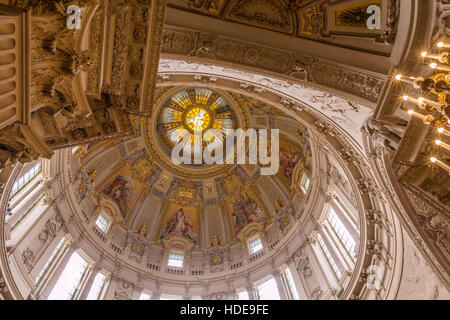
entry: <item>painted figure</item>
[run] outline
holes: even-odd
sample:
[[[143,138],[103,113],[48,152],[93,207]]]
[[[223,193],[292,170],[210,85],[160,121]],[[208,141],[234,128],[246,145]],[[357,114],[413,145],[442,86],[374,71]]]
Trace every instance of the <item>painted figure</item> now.
[[[125,218],[127,213],[128,208],[134,193],[134,185],[133,180],[129,177],[117,176],[114,181],[110,184],[106,185],[102,190],[102,192],[112,198],[116,203],[121,210],[122,218]]]
[[[250,198],[246,199],[241,195],[234,199],[233,206],[233,210],[232,215],[234,222],[234,226],[236,234],[243,229],[248,224],[264,218],[264,213],[257,205],[256,201]]]
[[[290,182],[293,174],[294,169],[296,165],[300,159],[300,153],[297,151],[293,149],[284,148],[282,147],[279,154],[280,168],[285,178]]]
[[[161,234],[160,239],[162,239],[166,236],[171,235],[179,236],[183,236],[189,239],[195,243],[197,243],[197,236],[194,231],[190,216],[189,214],[185,214],[182,208],[173,213],[167,222],[166,225]]]

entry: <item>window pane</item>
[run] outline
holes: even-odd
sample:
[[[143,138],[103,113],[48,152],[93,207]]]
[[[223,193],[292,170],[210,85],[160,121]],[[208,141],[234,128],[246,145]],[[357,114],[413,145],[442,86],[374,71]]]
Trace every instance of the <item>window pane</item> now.
[[[284,274],[287,286],[287,288],[291,294],[292,298],[295,300],[299,300],[298,292],[297,292],[292,274],[290,269],[288,268],[290,267],[286,267],[284,270]]]
[[[55,259],[57,255],[60,251],[63,246],[66,242],[66,238],[64,237],[62,237],[62,238],[57,245],[47,261],[35,279],[35,283],[38,283],[39,281],[52,264]]]
[[[18,189],[18,184],[16,181],[13,185],[12,192],[12,194],[16,193]]]
[[[96,276],[86,299],[87,300],[99,300],[104,287],[106,281],[106,277],[103,273],[99,272]]]
[[[247,291],[245,290],[238,292],[238,295],[237,296],[238,300],[249,300],[249,296]]]
[[[258,292],[259,300],[281,300],[278,289],[276,282],[274,278],[270,278],[270,279],[258,285],[257,288]]]
[[[173,253],[169,254],[168,264],[169,266],[178,267],[183,267],[183,263],[184,257],[182,254],[176,254]]]
[[[150,300],[151,296],[150,295],[145,293],[141,293],[139,300]]]
[[[300,184],[302,189],[304,193],[307,193],[308,190],[310,185],[310,178],[305,174],[303,174]]]
[[[54,287],[49,295],[48,300],[71,300],[75,294],[80,288],[81,283],[88,266],[88,263],[79,253],[75,252],[71,257],[68,263]]]
[[[110,225],[109,219],[107,219],[104,215],[100,214],[99,215],[96,221],[96,225],[104,232],[108,229],[109,223]]]
[[[177,295],[174,295],[162,294],[160,298],[160,300],[182,300],[182,297]]]
[[[320,234],[316,236],[317,237],[319,244],[323,252],[330,264],[338,279],[342,278],[341,277],[341,274],[334,260],[331,255],[322,238]]]
[[[356,244],[355,239],[351,235],[341,220],[333,209],[331,207],[327,219],[330,225],[332,230],[336,236],[347,252],[354,261],[356,260],[356,250],[355,252]]]
[[[305,190],[308,190],[309,189],[310,181],[309,177],[305,176],[304,186]]]
[[[41,172],[41,162],[40,160],[37,164],[32,167],[20,177],[19,177],[13,185],[13,187],[10,194],[10,198],[11,198],[22,189],[35,177]]]
[[[249,250],[250,254],[256,253],[257,252],[263,249],[263,246],[260,238],[258,238],[254,240],[249,242]]]

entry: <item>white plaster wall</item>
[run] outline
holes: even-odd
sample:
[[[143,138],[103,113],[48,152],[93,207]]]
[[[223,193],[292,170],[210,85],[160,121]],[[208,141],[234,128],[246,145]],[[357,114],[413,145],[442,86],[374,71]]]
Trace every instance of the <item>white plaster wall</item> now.
[[[404,247],[403,266],[402,275],[398,292],[396,299],[401,300],[450,300],[450,293],[448,289],[446,289],[442,282],[427,262],[407,232],[403,229]]]

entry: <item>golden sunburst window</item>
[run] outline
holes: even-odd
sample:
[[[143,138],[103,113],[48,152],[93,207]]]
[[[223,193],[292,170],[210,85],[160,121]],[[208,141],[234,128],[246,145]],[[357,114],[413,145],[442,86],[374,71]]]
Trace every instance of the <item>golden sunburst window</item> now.
[[[208,110],[202,107],[195,107],[188,109],[185,113],[184,122],[186,127],[192,131],[204,131],[208,128],[211,123],[211,117]]]
[[[206,133],[210,129],[215,129],[223,134],[223,139],[225,139],[225,129],[232,129],[236,127],[236,117],[233,111],[225,97],[215,90],[202,88],[189,88],[176,93],[164,103],[159,113],[158,120],[158,124],[159,132],[163,141],[170,149],[182,139],[178,129],[185,129],[189,131],[191,135],[191,151],[196,151],[194,145],[194,132],[197,130],[202,132],[203,138],[202,149],[209,148],[213,150],[217,141]]]

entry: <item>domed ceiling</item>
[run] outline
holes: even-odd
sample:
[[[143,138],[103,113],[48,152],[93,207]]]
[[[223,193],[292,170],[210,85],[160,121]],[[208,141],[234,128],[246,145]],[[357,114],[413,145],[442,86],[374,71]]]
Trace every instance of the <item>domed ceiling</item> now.
[[[181,136],[176,133],[178,129],[185,129],[189,131],[191,144],[193,147],[194,141],[194,131],[196,130],[202,133],[212,128],[218,130],[225,136],[225,129],[233,129],[236,125],[236,117],[234,112],[225,98],[220,94],[207,89],[197,88],[182,90],[171,96],[163,105],[157,118],[159,132],[163,135],[164,142],[171,147],[180,142]],[[215,142],[210,137],[206,136],[203,148],[209,148],[213,149]]]
[[[182,130],[187,130],[190,136],[187,150],[193,154],[198,151],[203,152],[206,148],[212,152],[217,146],[220,141],[210,134],[212,128],[225,137],[225,130],[229,129],[246,128],[249,122],[249,117],[244,108],[240,108],[231,95],[221,91],[203,88],[171,88],[160,91],[161,95],[157,101],[153,113],[152,120],[147,120],[144,129],[144,136],[151,158],[158,162],[162,167],[177,175],[191,179],[199,180],[213,177],[222,174],[231,169],[233,165],[196,165],[192,160],[192,165],[176,164],[171,160],[171,152],[174,146],[182,141]],[[196,129],[203,137],[201,148],[194,143],[194,133]]]
[[[147,245],[142,239],[154,244],[161,244],[166,248],[181,248],[189,251],[199,247],[206,249],[215,241],[223,245],[247,238],[252,233],[264,231],[271,237],[271,231],[278,232],[276,226],[289,224],[289,216],[283,217],[279,209],[297,194],[303,173],[311,174],[312,162],[308,131],[280,111],[253,98],[236,93],[201,87],[164,87],[159,89],[151,118],[133,118],[133,122],[140,133],[132,139],[118,140],[83,147],[75,157],[91,176],[100,210],[112,218],[115,237],[124,239],[130,233],[141,237],[136,254]],[[209,128],[218,129],[223,135],[226,129],[267,128],[280,128],[280,143],[279,172],[271,176],[261,176],[259,165],[228,165],[224,164],[206,165],[177,165],[171,161],[170,152],[180,139],[175,133],[177,129],[186,129],[192,136],[195,128],[205,133]],[[216,141],[205,138],[202,149],[211,148]]]

